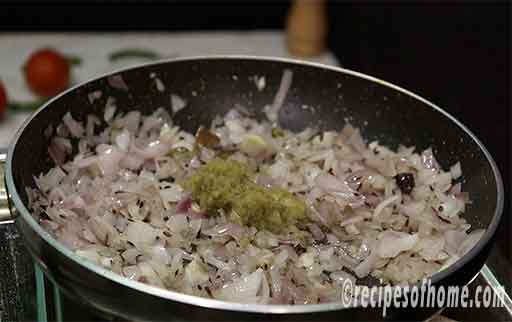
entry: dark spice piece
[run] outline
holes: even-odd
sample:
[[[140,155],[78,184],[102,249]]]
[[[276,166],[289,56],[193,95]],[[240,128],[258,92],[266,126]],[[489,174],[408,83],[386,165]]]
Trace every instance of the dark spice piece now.
[[[200,127],[197,132],[196,135],[196,140],[198,144],[204,146],[208,148],[213,148],[219,145],[220,141],[219,137],[215,134],[203,127]]]
[[[399,173],[394,177],[397,185],[404,194],[410,194],[414,188],[415,184],[414,178],[412,173]]]

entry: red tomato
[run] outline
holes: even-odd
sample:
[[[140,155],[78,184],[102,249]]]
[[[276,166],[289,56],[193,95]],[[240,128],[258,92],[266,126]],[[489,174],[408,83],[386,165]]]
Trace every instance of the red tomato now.
[[[7,96],[6,91],[4,87],[2,82],[0,80],[0,119],[2,119],[4,117],[7,104]]]
[[[32,54],[24,66],[24,72],[26,83],[31,90],[39,96],[46,97],[52,96],[59,93],[68,87],[70,79],[70,67],[66,58],[54,50],[50,49],[40,49]]]

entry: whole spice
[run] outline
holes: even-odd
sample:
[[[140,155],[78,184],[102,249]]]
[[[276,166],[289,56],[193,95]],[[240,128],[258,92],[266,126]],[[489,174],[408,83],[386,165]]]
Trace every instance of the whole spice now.
[[[410,194],[414,188],[415,184],[414,178],[412,173],[398,173],[394,178],[397,185],[404,194]]]

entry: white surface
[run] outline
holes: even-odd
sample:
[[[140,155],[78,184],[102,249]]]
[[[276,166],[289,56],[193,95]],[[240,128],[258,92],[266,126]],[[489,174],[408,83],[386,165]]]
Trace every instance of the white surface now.
[[[241,54],[267,56],[290,57],[285,46],[284,34],[280,32],[260,31],[256,32],[213,32],[191,33],[123,33],[119,34],[109,33],[68,33],[40,33],[36,34],[16,33],[5,33],[0,35],[0,78],[4,82],[9,97],[16,100],[27,101],[35,98],[26,87],[21,69],[28,56],[36,49],[42,47],[52,47],[66,54],[77,55],[83,59],[82,65],[73,68],[73,83],[80,83],[98,75],[124,67],[148,61],[146,60],[123,60],[113,64],[108,61],[108,54],[115,50],[125,48],[144,48],[153,50],[166,57],[206,55],[211,54]],[[8,145],[17,128],[29,114],[23,113],[8,114],[6,120],[0,123],[0,148]],[[337,61],[332,54],[327,53],[311,60],[322,63],[336,65]]]

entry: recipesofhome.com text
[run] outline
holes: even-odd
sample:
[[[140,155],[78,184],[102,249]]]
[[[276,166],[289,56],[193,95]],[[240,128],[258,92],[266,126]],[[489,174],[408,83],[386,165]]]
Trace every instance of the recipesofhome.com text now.
[[[503,307],[505,302],[503,300],[506,293],[504,287],[494,288],[488,286],[478,285],[471,293],[468,286],[452,286],[446,287],[431,284],[431,281],[426,279],[419,285],[395,287],[389,285],[383,286],[371,286],[355,285],[352,280],[347,279],[342,282],[337,295],[339,301],[346,307],[382,308],[382,313],[385,318],[388,308],[431,308],[442,307],[449,308],[453,307],[472,308],[480,308]]]

